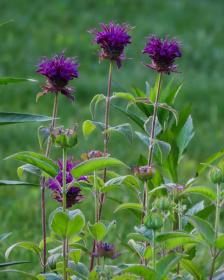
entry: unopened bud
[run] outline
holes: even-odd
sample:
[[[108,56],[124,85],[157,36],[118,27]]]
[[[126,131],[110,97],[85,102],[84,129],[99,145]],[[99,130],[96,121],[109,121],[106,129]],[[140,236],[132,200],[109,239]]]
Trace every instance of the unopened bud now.
[[[77,144],[77,133],[75,129],[70,129],[72,128],[67,129],[61,128],[57,128],[52,132],[51,136],[53,144],[55,144],[55,146],[63,148],[71,148]]]
[[[151,166],[145,165],[147,166],[137,166],[133,167],[133,171],[134,175],[138,177],[141,180],[145,181],[153,178],[155,171],[153,167]]]
[[[163,225],[163,220],[161,215],[157,213],[150,213],[149,215],[145,217],[144,221],[144,225],[149,229],[155,230],[159,230]]]

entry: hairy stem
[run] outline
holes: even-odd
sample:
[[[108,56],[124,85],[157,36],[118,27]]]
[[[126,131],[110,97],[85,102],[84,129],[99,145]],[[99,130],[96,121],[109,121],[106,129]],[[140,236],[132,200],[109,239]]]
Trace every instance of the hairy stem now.
[[[43,249],[43,259],[42,263],[43,269],[43,273],[47,272],[46,271],[47,259],[47,253],[46,234],[46,216],[45,189],[45,178],[43,177],[42,176],[40,184],[41,186],[41,213],[42,229]],[[56,120],[58,108],[58,93],[55,93],[54,103],[53,107],[52,118],[50,129],[50,133],[52,131],[56,124]],[[48,139],[45,155],[47,157],[49,156],[52,144],[51,142],[51,138],[49,137]]]
[[[63,211],[65,214],[66,210],[66,195],[67,191],[66,178],[67,158],[67,153],[66,148],[63,148],[63,183]],[[68,260],[67,256],[68,250],[68,241],[66,237],[65,237],[63,241],[63,259],[64,264],[63,268],[64,280],[67,280],[67,270]]]

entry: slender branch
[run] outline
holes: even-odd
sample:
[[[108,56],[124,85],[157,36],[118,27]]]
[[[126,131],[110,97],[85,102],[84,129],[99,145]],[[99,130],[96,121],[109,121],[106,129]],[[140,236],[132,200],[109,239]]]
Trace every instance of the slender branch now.
[[[63,211],[65,214],[66,210],[66,196],[67,190],[66,181],[66,177],[67,159],[67,153],[66,148],[63,148],[63,183]],[[67,280],[67,269],[68,261],[67,257],[68,249],[68,241],[66,237],[65,237],[63,241],[63,255],[64,263],[63,268],[64,280]]]
[[[43,263],[42,265],[43,269],[43,273],[47,272],[46,271],[47,259],[47,253],[46,234],[46,216],[45,189],[45,179],[46,178],[42,177],[40,182],[41,190],[41,213],[42,229],[43,249]],[[52,118],[50,129],[50,133],[52,131],[56,124],[56,120],[58,108],[58,93],[55,93],[54,103],[53,107]],[[49,156],[52,144],[51,142],[51,138],[49,137],[48,139],[45,155],[47,157]]]

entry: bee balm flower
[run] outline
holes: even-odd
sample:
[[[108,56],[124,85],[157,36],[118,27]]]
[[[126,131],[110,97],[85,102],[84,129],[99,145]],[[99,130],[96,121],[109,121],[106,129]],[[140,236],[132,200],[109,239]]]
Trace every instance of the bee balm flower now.
[[[176,72],[177,70],[177,65],[174,64],[176,58],[181,57],[182,55],[180,49],[180,44],[175,40],[168,40],[167,38],[163,40],[154,36],[153,36],[149,38],[147,43],[143,51],[144,54],[148,54],[151,59],[152,59],[152,63],[150,64],[146,64],[146,66],[151,68],[156,71],[162,73],[170,74],[172,72]]]
[[[76,186],[75,187],[75,182],[73,183],[74,179],[71,173],[71,171],[75,165],[75,164],[68,160],[66,164],[66,181],[67,187],[66,200],[66,204],[67,202],[66,208],[70,208],[71,207],[75,204],[83,200],[84,198],[81,193],[81,191],[80,187]],[[52,193],[53,198],[59,202],[62,203],[63,199],[63,166],[61,161],[58,162],[59,167],[59,171],[57,175],[54,179],[49,179],[48,182],[48,186]],[[87,176],[83,176],[78,179],[78,181],[87,181]]]
[[[61,93],[73,101],[74,101],[74,95],[73,97],[74,88],[68,86],[69,81],[75,78],[78,78],[78,68],[79,66],[74,59],[67,57],[65,57],[63,53],[62,54],[56,55],[53,57],[49,59],[48,58],[44,58],[39,64],[36,72],[46,77],[47,79],[46,83],[43,87],[43,94],[50,93]]]
[[[127,45],[131,43],[131,36],[127,33],[130,29],[130,27],[126,24],[119,25],[114,23],[115,22],[111,22],[107,25],[103,23],[101,25],[102,30],[100,32],[96,29],[90,31],[90,33],[92,33],[95,35],[94,42],[95,43],[99,45],[101,49],[100,54],[99,53],[100,60],[107,59],[111,61],[115,61],[119,69],[121,67],[121,63],[125,58],[124,50]]]

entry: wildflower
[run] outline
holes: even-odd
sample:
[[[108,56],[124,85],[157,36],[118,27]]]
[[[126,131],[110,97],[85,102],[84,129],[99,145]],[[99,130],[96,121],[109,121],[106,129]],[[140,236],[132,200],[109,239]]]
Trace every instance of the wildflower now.
[[[74,101],[74,95],[73,97],[74,90],[75,89],[69,86],[68,85],[69,81],[79,76],[78,71],[79,64],[73,59],[68,57],[65,57],[63,53],[62,54],[56,55],[49,59],[48,58],[44,58],[39,64],[37,69],[37,73],[44,75],[47,79],[46,83],[43,87],[43,94],[50,93],[61,93],[73,101]]]
[[[101,49],[100,54],[99,52],[100,61],[104,59],[108,59],[111,61],[115,61],[119,69],[121,67],[121,63],[125,58],[124,50],[127,45],[131,43],[131,36],[127,33],[130,29],[130,27],[126,24],[119,25],[114,23],[115,22],[111,22],[107,25],[103,23],[99,24],[103,30],[99,31],[96,29],[90,31],[90,33],[92,33],[95,35],[94,42],[95,43],[99,45]]]
[[[120,256],[121,254],[117,252],[115,246],[112,244],[101,242],[99,242],[96,247],[96,252],[92,254],[96,257],[102,257],[107,258],[114,259]]]
[[[132,168],[132,170],[135,176],[137,176],[139,179],[144,181],[152,178],[154,174],[155,171],[153,167],[151,166],[145,165],[147,166],[136,166]]]
[[[76,164],[75,164],[69,160],[66,163],[66,181],[67,187],[66,200],[66,204],[67,202],[66,208],[70,208],[71,207],[75,204],[83,200],[84,198],[81,193],[81,191],[80,187],[76,186],[75,185],[74,179],[71,173],[71,171]],[[48,181],[48,185],[52,193],[53,198],[59,202],[62,203],[63,199],[63,165],[61,161],[58,161],[59,169],[59,171],[57,175],[54,179],[49,179]],[[87,181],[87,176],[83,176],[78,179],[78,181]]]
[[[151,59],[152,59],[152,63],[150,64],[146,64],[146,66],[151,68],[156,71],[162,73],[170,74],[170,72],[176,72],[177,70],[177,65],[174,64],[176,58],[181,57],[182,55],[180,49],[180,45],[175,39],[169,41],[166,37],[164,40],[163,40],[154,36],[150,37],[149,37],[148,41],[143,51],[144,54],[148,54]]]

